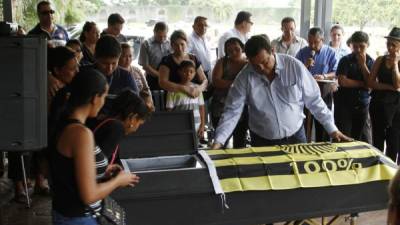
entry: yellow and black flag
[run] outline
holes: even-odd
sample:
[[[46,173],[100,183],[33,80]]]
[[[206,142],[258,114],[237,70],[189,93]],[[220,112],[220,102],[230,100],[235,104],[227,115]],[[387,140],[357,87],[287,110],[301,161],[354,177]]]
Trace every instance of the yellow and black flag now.
[[[286,145],[267,147],[263,147],[240,149],[212,150],[204,151],[212,162],[207,165],[213,165],[220,182],[223,192],[271,190],[279,190],[300,188],[321,187],[343,185],[350,185],[382,180],[390,180],[394,175],[397,169],[397,165],[378,150],[366,143],[362,142],[348,142],[344,143],[319,143]]]

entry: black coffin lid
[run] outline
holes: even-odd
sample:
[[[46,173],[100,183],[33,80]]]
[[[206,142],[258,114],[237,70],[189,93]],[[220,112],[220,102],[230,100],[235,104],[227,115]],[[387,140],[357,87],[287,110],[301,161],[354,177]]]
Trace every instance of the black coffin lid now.
[[[135,132],[125,137],[120,144],[120,159],[139,158],[178,155],[192,154],[197,152],[197,138],[194,125],[194,120],[192,111],[175,111],[171,112],[156,112]]]

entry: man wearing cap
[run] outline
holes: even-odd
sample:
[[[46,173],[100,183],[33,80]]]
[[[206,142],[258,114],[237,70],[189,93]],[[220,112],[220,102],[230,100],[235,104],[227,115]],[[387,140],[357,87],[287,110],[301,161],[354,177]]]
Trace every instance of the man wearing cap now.
[[[373,65],[371,74],[368,80],[368,87],[373,89],[371,95],[370,112],[372,125],[373,145],[382,151],[384,150],[384,144],[386,140],[386,153],[391,159],[399,164],[400,161],[398,155],[399,155],[400,145],[399,141],[400,137],[400,74],[399,70],[400,64],[400,28],[396,27],[391,30],[391,31],[387,37],[387,50],[388,54],[378,57]]]
[[[125,36],[121,34],[122,28],[123,30],[123,25],[125,22],[125,21],[121,15],[117,13],[114,13],[109,15],[107,23],[108,27],[100,34],[103,35],[108,34],[114,36],[120,43],[129,41],[128,40]]]
[[[41,35],[48,39],[49,40],[58,40],[57,45],[65,45],[66,43],[69,39],[67,31],[61,26],[54,23],[54,17],[55,11],[51,3],[46,1],[42,1],[37,4],[37,14],[39,19],[39,23],[31,30],[27,33],[30,35]]]
[[[232,37],[235,37],[241,40],[244,45],[248,39],[248,34],[253,24],[251,20],[252,13],[245,11],[240,11],[237,15],[235,21],[234,25],[236,25],[232,29],[223,34],[220,38],[218,44],[218,58],[222,58],[225,54],[224,49],[224,45],[227,40]]]
[[[296,32],[296,27],[295,20],[291,17],[286,17],[282,19],[281,24],[282,36],[277,38],[278,39],[273,40],[271,44],[274,49],[276,53],[281,53],[290,55],[294,57],[295,57],[298,51],[303,48],[307,46],[308,44],[306,40],[296,35],[295,30]]]
[[[333,139],[341,141],[349,141],[351,139],[340,132],[335,125],[332,113],[324,103],[321,97],[316,83],[305,66],[293,57],[282,54],[275,54],[267,36],[256,35],[250,38],[245,45],[245,52],[249,62],[237,76],[230,90],[225,103],[225,109],[216,131],[215,141],[212,147],[215,149],[220,148],[231,134],[239,119],[245,103],[249,105],[248,109],[249,115],[249,126],[252,146],[265,146],[300,143],[306,142],[303,124],[304,115],[303,110],[305,105],[321,123]]]

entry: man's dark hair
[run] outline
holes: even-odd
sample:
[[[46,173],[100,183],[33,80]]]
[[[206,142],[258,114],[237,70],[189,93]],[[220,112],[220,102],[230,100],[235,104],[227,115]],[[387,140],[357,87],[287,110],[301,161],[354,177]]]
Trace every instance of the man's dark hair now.
[[[284,17],[281,21],[281,26],[283,26],[283,25],[291,22],[295,23],[295,22],[294,18],[290,17]]]
[[[234,23],[235,25],[235,26],[240,24],[244,22],[250,22],[250,17],[253,15],[249,12],[245,11],[240,11],[237,15]]]
[[[246,42],[245,47],[245,51],[247,58],[251,58],[257,55],[260,51],[264,49],[270,54],[272,53],[272,49],[270,41],[268,36],[266,35],[257,35],[253,36]]]
[[[51,5],[51,3],[47,1],[40,1],[37,5],[37,9],[36,7],[38,14],[40,9],[42,6],[48,5]]]
[[[115,13],[111,14],[108,18],[108,22],[107,20],[108,25],[112,25],[110,26],[117,24],[121,24],[125,23],[125,21],[121,15],[117,13]]]
[[[194,23],[195,24],[203,20],[207,20],[207,18],[203,16],[197,16],[196,18],[195,16]]]
[[[95,57],[98,58],[116,58],[120,57],[121,53],[121,47],[120,43],[116,40],[116,38],[110,35],[102,35],[98,41],[97,41],[95,49]]]
[[[314,27],[310,29],[308,33],[308,35],[310,35],[315,37],[316,36],[320,36],[318,37],[324,38],[324,31],[319,27]]]
[[[354,32],[350,38],[350,42],[353,43],[365,43],[369,44],[369,38],[368,34],[362,31],[356,31],[355,34]]]
[[[168,31],[168,27],[166,23],[164,22],[157,22],[154,27],[153,31],[156,32],[164,31]]]

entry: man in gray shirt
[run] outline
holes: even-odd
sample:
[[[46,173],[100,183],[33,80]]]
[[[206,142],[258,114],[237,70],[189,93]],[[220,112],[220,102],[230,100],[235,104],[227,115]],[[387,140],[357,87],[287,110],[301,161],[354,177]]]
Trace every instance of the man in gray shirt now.
[[[161,61],[163,57],[168,55],[172,53],[170,43],[168,39],[167,41],[168,28],[167,24],[163,22],[159,22],[155,24],[153,32],[154,32],[154,36],[149,39],[144,41],[141,46],[138,62],[143,68],[146,73],[146,78],[148,83],[151,90],[161,90],[158,80],[159,75],[158,68]]]
[[[274,40],[273,40],[271,44],[277,54],[278,53],[287,54],[292,56],[295,57],[298,51],[302,48],[307,46],[308,45],[306,40],[300,37],[295,34],[296,27],[295,20],[291,17],[286,17],[282,19],[281,24],[282,36]]]
[[[304,117],[303,109],[305,105],[311,112],[321,123],[333,139],[340,141],[350,141],[351,139],[340,132],[335,125],[332,112],[328,109],[321,97],[317,83],[303,64],[293,57],[282,54],[275,54],[267,37],[257,35],[249,39],[245,46],[245,52],[249,62],[247,66],[239,73],[232,85],[225,103],[225,107],[224,112],[216,130],[215,141],[212,148],[216,149],[222,147],[222,145],[231,134],[239,119],[245,103],[248,103],[249,119],[249,124],[252,146],[266,146],[286,144],[292,144],[306,142],[303,123]]]

